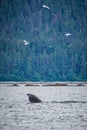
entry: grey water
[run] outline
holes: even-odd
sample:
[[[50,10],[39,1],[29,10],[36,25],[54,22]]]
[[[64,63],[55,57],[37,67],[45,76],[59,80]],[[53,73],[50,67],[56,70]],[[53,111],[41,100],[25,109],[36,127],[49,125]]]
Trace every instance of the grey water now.
[[[31,86],[27,87],[24,86],[26,85],[20,84],[19,87],[14,86],[13,88],[10,84],[9,84],[0,84],[0,130],[87,130],[87,86],[79,87],[74,86],[56,87],[38,87],[40,86],[35,87]],[[33,104],[28,101],[27,93],[31,93],[34,94],[40,98],[43,102],[41,103],[35,103]]]

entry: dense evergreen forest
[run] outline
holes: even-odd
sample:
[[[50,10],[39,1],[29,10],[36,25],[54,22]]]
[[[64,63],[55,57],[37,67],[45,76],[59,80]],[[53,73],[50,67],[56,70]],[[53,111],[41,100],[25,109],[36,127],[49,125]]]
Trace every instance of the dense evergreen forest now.
[[[0,81],[87,81],[87,0],[0,0]],[[30,43],[26,45],[25,43]]]

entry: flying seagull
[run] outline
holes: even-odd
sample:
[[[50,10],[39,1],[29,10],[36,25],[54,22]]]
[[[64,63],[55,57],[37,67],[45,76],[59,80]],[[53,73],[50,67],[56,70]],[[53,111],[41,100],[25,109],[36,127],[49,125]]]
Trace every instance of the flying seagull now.
[[[66,37],[73,35],[70,33],[66,33],[65,36],[68,36]]]
[[[30,43],[28,41],[24,40],[23,39],[24,45],[28,45]]]
[[[43,9],[44,8],[50,9],[49,6],[45,5],[43,5]]]

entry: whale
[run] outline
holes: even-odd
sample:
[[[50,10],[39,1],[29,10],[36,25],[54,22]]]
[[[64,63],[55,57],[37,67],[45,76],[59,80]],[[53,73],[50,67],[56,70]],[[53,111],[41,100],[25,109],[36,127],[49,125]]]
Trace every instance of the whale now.
[[[28,98],[31,104],[32,103],[38,103],[42,102],[36,95],[32,94],[27,94]]]

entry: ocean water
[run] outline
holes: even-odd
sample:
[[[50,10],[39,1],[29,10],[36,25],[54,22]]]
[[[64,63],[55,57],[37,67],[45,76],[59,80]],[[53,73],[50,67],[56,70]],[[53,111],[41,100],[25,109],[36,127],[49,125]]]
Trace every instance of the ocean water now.
[[[20,84],[19,87],[14,87],[9,84],[0,84],[0,130],[87,130],[87,86],[79,87],[74,86],[56,87],[38,87],[40,86],[34,87],[25,87],[25,85],[24,84]],[[36,95],[44,102],[40,103],[35,103],[33,104],[28,101],[27,93],[31,93]]]

